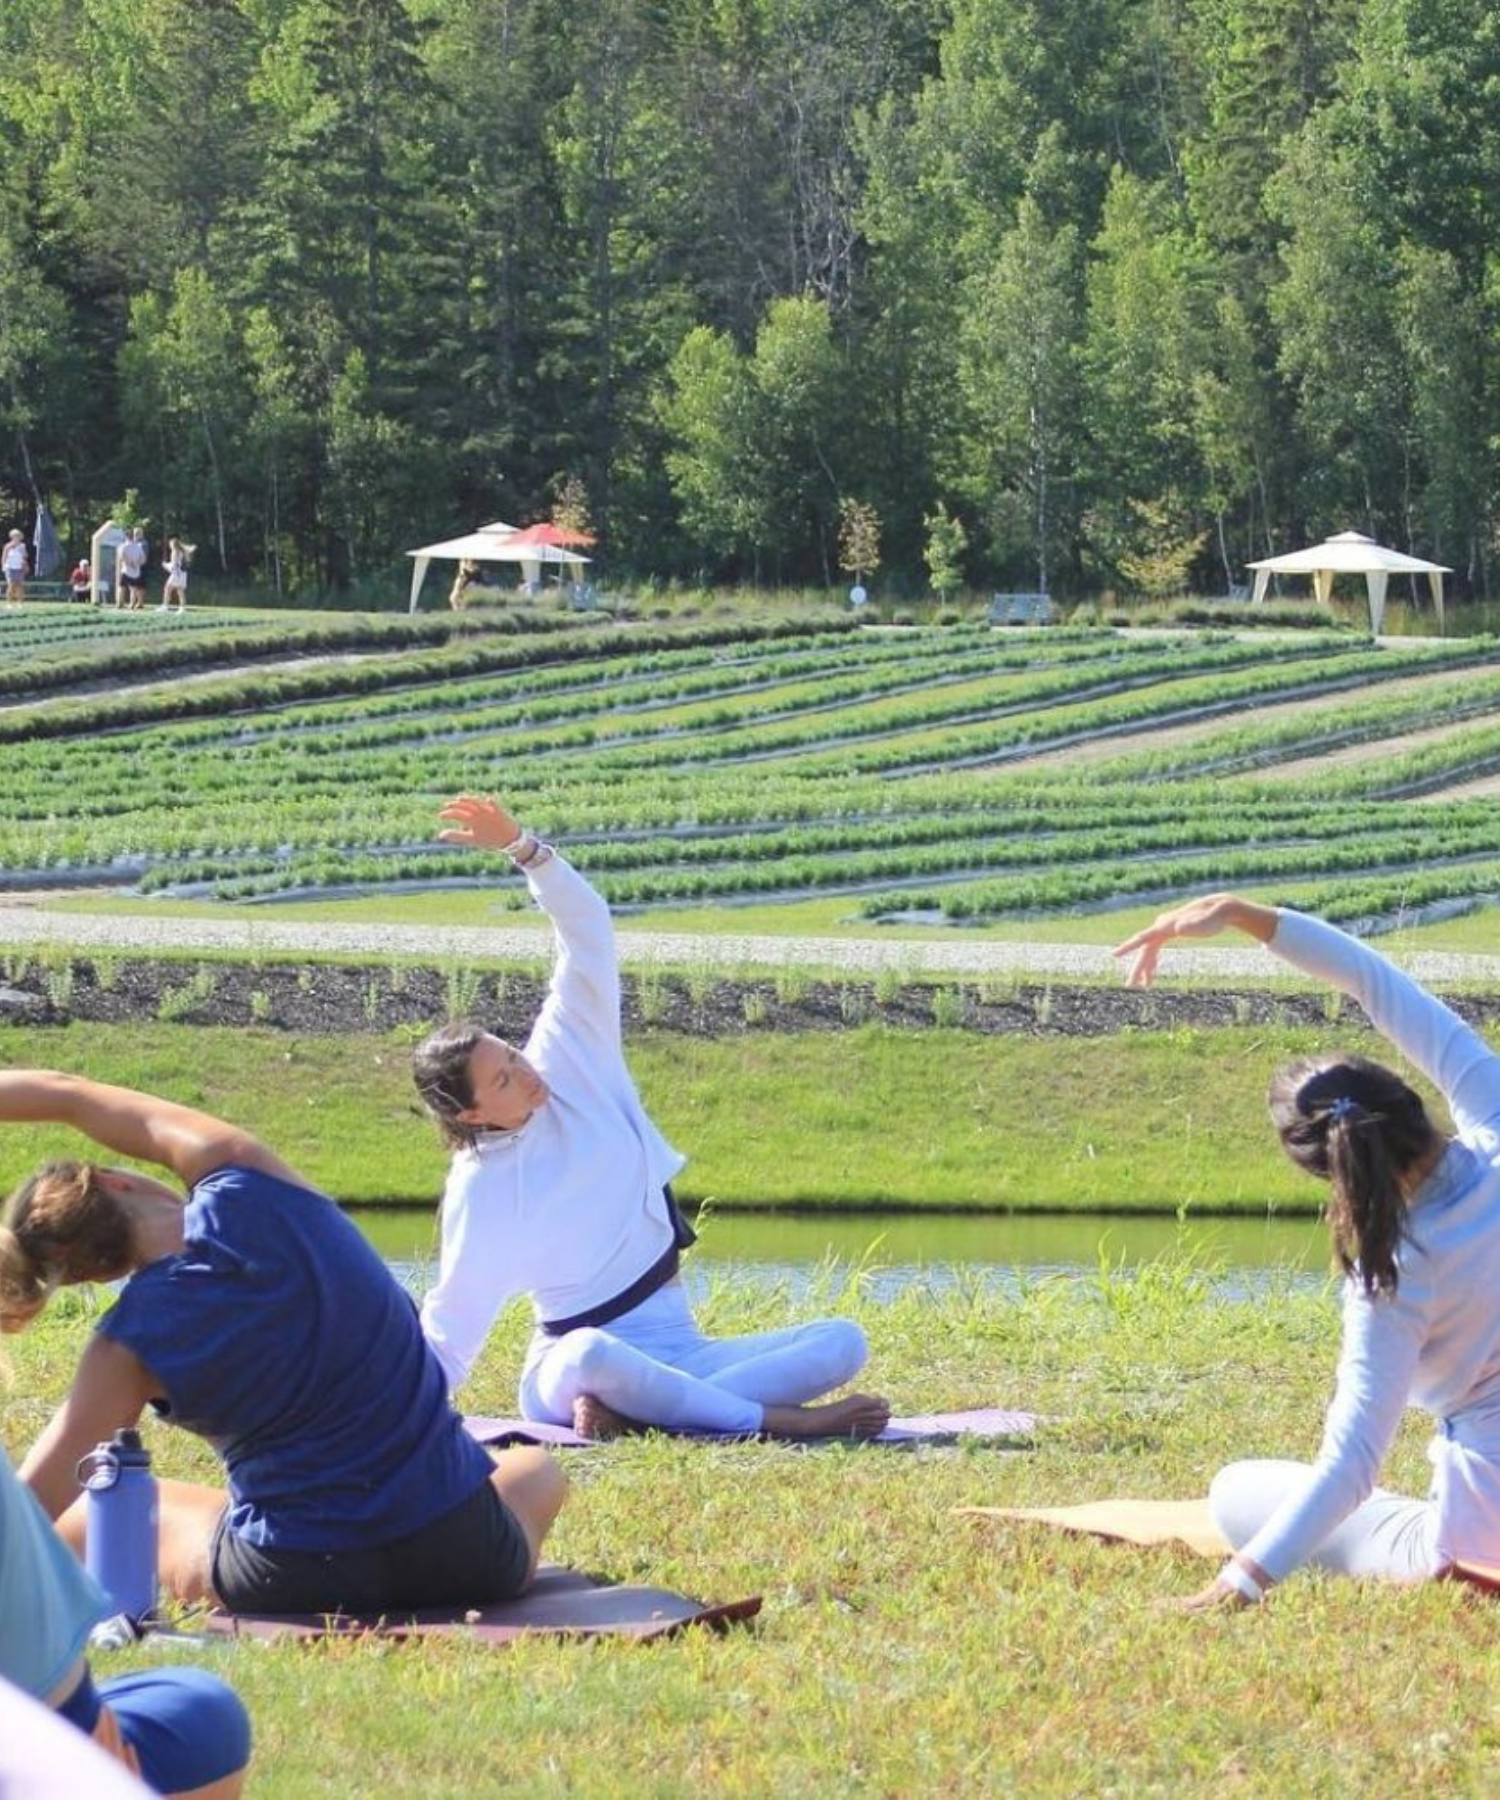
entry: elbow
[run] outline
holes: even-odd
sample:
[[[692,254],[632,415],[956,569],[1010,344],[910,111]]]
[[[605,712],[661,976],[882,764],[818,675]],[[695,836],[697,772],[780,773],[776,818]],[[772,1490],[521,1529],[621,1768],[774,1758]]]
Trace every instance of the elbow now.
[[[460,1357],[439,1328],[424,1312],[421,1321],[423,1333],[429,1351],[442,1373],[450,1397],[461,1387],[469,1372],[469,1363]]]

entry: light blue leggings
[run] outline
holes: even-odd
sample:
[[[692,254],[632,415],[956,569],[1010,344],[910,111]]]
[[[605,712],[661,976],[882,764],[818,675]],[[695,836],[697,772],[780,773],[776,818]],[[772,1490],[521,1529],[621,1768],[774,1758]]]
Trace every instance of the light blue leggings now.
[[[1330,1534],[1307,1561],[1307,1565],[1355,1577],[1381,1577],[1405,1581],[1425,1579],[1435,1572],[1436,1508],[1432,1501],[1410,1499],[1378,1488]],[[1236,1551],[1248,1543],[1285,1500],[1303,1488],[1313,1473],[1309,1464],[1280,1460],[1259,1460],[1234,1463],[1221,1470],[1210,1485],[1209,1504],[1214,1521]]]
[[[844,1385],[865,1363],[868,1351],[863,1330],[851,1321],[830,1319],[766,1333],[716,1340],[706,1337],[695,1324],[681,1282],[671,1282],[627,1314],[602,1327],[581,1328],[556,1339],[534,1334],[520,1383],[520,1408],[525,1419],[570,1425],[575,1399],[588,1394],[629,1419],[671,1429],[754,1433],[761,1428],[766,1405],[800,1405]]]

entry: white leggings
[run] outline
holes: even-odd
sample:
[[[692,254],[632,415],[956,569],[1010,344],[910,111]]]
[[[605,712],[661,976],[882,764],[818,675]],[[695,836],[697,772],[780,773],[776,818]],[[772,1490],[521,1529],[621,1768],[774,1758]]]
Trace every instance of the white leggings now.
[[[771,1332],[717,1340],[708,1339],[696,1326],[681,1281],[673,1281],[606,1327],[585,1327],[555,1339],[536,1332],[528,1350],[519,1391],[522,1416],[536,1422],[571,1424],[575,1399],[588,1394],[631,1420],[667,1428],[749,1433],[761,1430],[765,1406],[799,1405],[849,1382],[867,1360],[864,1331],[851,1321],[831,1319]]]
[[[1408,1582],[1430,1577],[1441,1563],[1435,1549],[1437,1512],[1433,1502],[1402,1497],[1378,1488],[1331,1533],[1307,1560],[1307,1565],[1355,1577],[1384,1577]],[[1235,1463],[1221,1470],[1211,1484],[1209,1502],[1214,1521],[1236,1551],[1248,1543],[1285,1500],[1302,1489],[1313,1472],[1306,1463],[1278,1460],[1260,1460]]]

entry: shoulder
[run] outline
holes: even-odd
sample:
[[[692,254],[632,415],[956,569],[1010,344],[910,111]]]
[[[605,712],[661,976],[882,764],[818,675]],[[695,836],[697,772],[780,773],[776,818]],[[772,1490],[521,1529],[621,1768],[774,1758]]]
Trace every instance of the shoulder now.
[[[262,1207],[282,1205],[310,1204],[333,1205],[328,1196],[292,1176],[290,1171],[231,1161],[201,1175],[190,1189],[189,1204],[251,1202]]]

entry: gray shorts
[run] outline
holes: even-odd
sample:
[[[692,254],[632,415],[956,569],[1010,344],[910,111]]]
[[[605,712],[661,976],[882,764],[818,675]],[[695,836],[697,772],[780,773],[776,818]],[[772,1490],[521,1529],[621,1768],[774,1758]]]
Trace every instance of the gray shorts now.
[[[413,1533],[371,1550],[309,1551],[254,1545],[228,1528],[228,1508],[220,1518],[211,1547],[211,1583],[222,1604],[232,1612],[297,1614],[339,1612],[362,1615],[490,1603],[515,1597],[524,1588],[530,1564],[530,1549],[520,1524],[488,1478],[470,1499]]]

